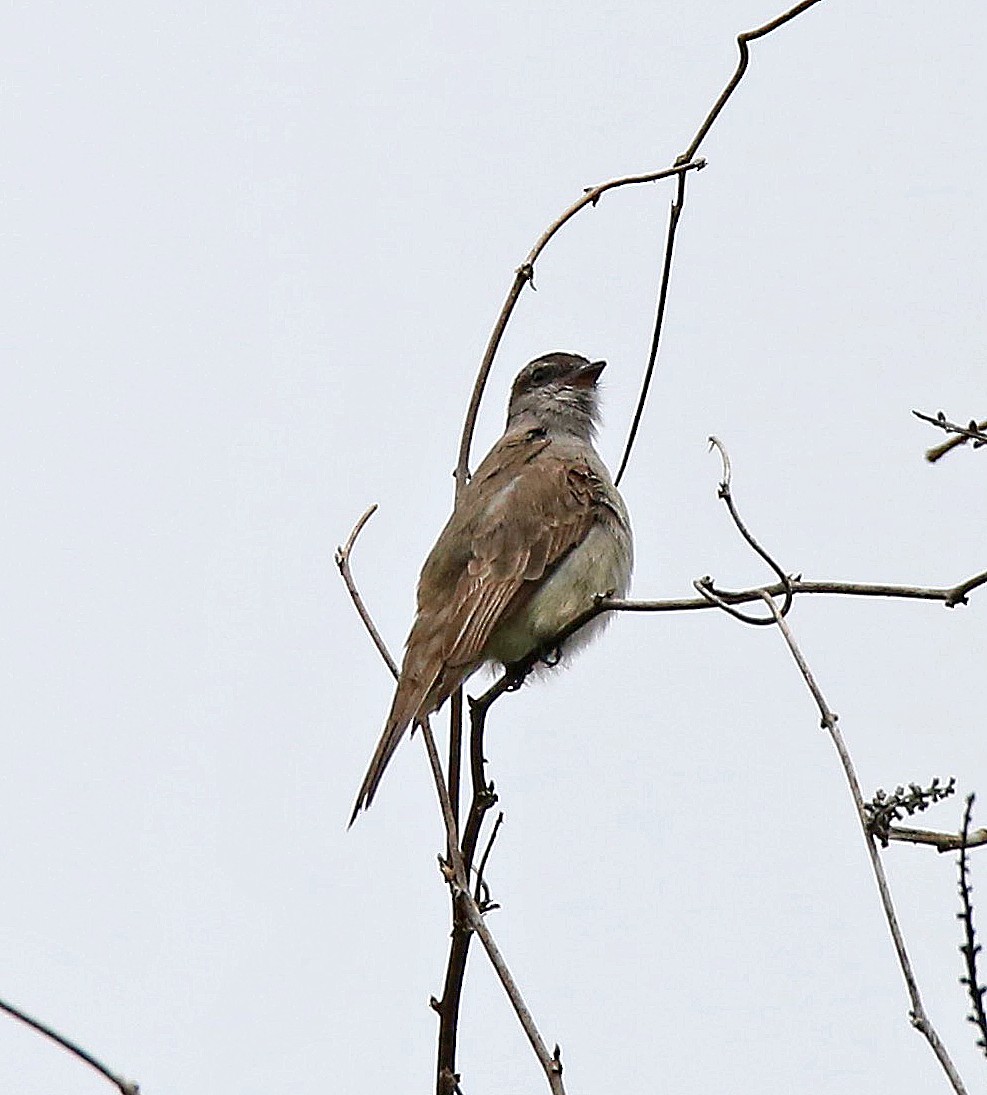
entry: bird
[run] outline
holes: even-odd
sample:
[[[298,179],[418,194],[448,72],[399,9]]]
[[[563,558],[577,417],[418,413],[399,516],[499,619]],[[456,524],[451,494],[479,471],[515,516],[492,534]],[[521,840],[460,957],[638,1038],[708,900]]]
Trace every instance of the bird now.
[[[373,800],[386,767],[406,730],[436,711],[463,682],[486,662],[512,666],[539,650],[552,650],[553,640],[603,595],[623,597],[629,586],[633,562],[633,538],[627,509],[593,443],[600,419],[598,382],[606,363],[571,353],[553,351],[528,362],[516,376],[509,397],[506,430],[470,478],[422,568],[417,589],[417,612],[408,638],[393,700],[384,728],[358,793],[350,824]],[[606,619],[600,614],[564,641],[566,657],[600,631]]]

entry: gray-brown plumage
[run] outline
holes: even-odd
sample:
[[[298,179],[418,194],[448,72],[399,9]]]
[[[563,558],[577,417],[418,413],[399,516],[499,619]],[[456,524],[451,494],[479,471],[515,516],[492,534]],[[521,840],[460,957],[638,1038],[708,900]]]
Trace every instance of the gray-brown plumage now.
[[[418,586],[417,613],[407,644],[397,688],[384,730],[361,787],[351,819],[371,803],[386,766],[408,726],[436,710],[468,676],[489,660],[511,665],[544,645],[593,604],[598,594],[627,592],[632,564],[632,541],[627,511],[592,443],[598,417],[597,381],[606,363],[566,353],[552,353],[531,362],[518,374],[511,391],[506,431],[472,476],[423,567]],[[600,616],[565,642],[567,652],[582,644],[604,621]]]

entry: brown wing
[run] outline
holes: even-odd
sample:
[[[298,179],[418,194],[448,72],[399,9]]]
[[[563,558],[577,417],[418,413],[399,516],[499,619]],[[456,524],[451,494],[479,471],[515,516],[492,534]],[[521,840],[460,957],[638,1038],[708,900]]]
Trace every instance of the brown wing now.
[[[540,429],[503,437],[480,465],[424,565],[418,587],[418,613],[409,638],[396,693],[385,728],[359,794],[353,816],[372,800],[384,769],[408,725],[437,709],[484,659],[484,649],[493,629],[518,609],[533,587],[525,585],[538,581],[586,536],[600,511],[602,484],[586,463],[555,455],[551,441]]]
[[[481,659],[493,629],[520,608],[538,581],[585,538],[597,517],[596,499],[599,482],[586,465],[557,457],[547,440],[519,448],[516,456],[492,467],[483,479],[483,464],[476,475],[478,502],[474,517],[463,531],[469,543],[469,558],[456,583],[454,595],[443,608],[443,665],[449,669],[474,666]],[[425,603],[435,604],[439,599],[425,583],[432,577],[427,568],[422,573],[421,590]]]

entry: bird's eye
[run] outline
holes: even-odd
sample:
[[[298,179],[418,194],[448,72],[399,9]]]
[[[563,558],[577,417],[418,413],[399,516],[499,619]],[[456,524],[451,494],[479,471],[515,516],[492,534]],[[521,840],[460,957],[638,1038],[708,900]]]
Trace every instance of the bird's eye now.
[[[531,384],[537,386],[546,382],[549,378],[551,371],[548,366],[542,365],[533,369],[530,375],[530,380]]]

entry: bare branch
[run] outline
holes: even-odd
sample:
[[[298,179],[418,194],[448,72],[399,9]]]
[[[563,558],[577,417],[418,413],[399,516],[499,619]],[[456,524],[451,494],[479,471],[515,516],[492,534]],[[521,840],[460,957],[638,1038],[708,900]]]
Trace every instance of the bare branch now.
[[[887,834],[889,840],[934,846],[939,853],[957,851],[964,846],[963,834],[949,833],[892,825]],[[967,848],[979,847],[987,844],[987,828],[981,828],[969,833],[965,843]]]
[[[117,1088],[122,1095],[139,1095],[139,1086],[116,1074],[103,1063],[77,1044],[10,1003],[0,1000],[0,1009],[37,1031],[89,1065]]]
[[[749,531],[741,518],[733,500],[731,482],[732,472],[729,454],[722,442],[714,436],[708,438],[711,450],[716,447],[721,457],[723,468],[723,475],[717,494],[725,503],[737,529],[754,552],[766,562],[780,580],[784,589],[785,599],[781,611],[782,616],[786,616],[793,603],[792,580],[760,545]],[[773,624],[773,618],[749,615],[733,608],[721,592],[716,590],[713,579],[708,575],[692,583],[702,596],[741,622],[759,626]]]
[[[803,1],[760,27],[740,34],[737,39],[739,54],[737,68],[704,120],[688,148],[683,154],[684,159],[692,159],[725,105],[736,89],[744,75],[749,63],[749,43],[767,35],[789,22],[820,1],[818,0],[801,0]]]
[[[450,726],[448,776],[449,792],[454,816],[458,828],[460,815],[460,797],[463,718],[463,689],[461,685],[450,696]]]
[[[494,843],[504,819],[504,815],[502,811],[497,816],[485,849],[481,857],[477,872],[474,894],[476,900],[479,905],[481,898],[481,894],[486,885],[484,876],[487,862]],[[486,903],[487,907],[482,910],[487,912],[489,908],[489,896]]]
[[[679,178],[676,196],[671,206],[653,331],[648,361],[633,419],[615,480],[619,484],[626,469],[638,430],[655,369],[664,319],[676,230],[685,201],[686,178],[683,173]],[[749,42],[767,35],[792,20],[820,0],[804,0],[793,8],[760,27],[740,34],[737,40],[740,57],[735,72],[707,115],[688,148],[676,162],[682,164],[692,161],[702,142],[743,77],[749,64]]]
[[[464,422],[455,472],[457,498],[470,478],[469,454],[480,404],[493,361],[505,329],[524,286],[533,280],[535,262],[554,235],[579,211],[589,205],[595,206],[603,194],[618,187],[652,182],[676,175],[681,179],[687,171],[703,169],[705,160],[695,160],[690,162],[679,161],[673,166],[656,172],[620,177],[584,190],[583,196],[571,205],[544,231],[516,271],[514,279],[488,341],[474,385]]]
[[[394,678],[397,679],[399,673],[397,665],[391,656],[370,615],[355,584],[350,567],[350,558],[355,543],[363,528],[377,509],[377,504],[372,504],[364,513],[353,528],[345,544],[336,550],[335,561],[357,611],[377,649]]]
[[[463,918],[469,927],[479,938],[545,1073],[553,1095],[565,1095],[561,1077],[562,1067],[557,1055],[550,1054],[540,1034],[517,986],[486,924],[482,913],[469,888],[467,874],[459,847],[458,835],[451,805],[434,739],[426,723],[422,730],[447,830],[448,843],[454,850],[452,863],[442,865],[444,875]]]
[[[960,950],[964,957],[967,974],[959,980],[966,986],[972,1005],[973,1010],[968,1019],[977,1026],[981,1036],[976,1044],[987,1056],[987,1014],[984,1007],[984,996],[987,991],[980,983],[977,966],[978,956],[982,948],[976,941],[973,918],[972,885],[969,880],[969,870],[967,860],[968,837],[975,795],[971,793],[967,798],[961,832],[962,840],[959,857],[959,888],[963,909],[957,917],[963,921],[965,938]]]
[[[949,607],[967,603],[966,595],[974,589],[987,583],[987,571],[951,587],[934,587],[830,581],[807,581],[798,576],[788,580],[793,594],[817,594],[872,597],[891,599],[922,600],[940,602]],[[602,598],[593,614],[604,611],[633,612],[669,612],[703,610],[715,607],[705,598],[688,598],[653,600],[635,600],[612,598]],[[778,583],[771,586],[740,591],[718,591],[719,595],[731,605],[758,601],[764,591],[773,597],[785,594],[785,584]]]
[[[654,326],[648,360],[637,403],[620,463],[614,481],[615,485],[619,485],[628,464],[641,421],[656,365],[667,300],[675,238],[679,220],[685,203],[686,187],[686,175],[680,174],[678,181],[677,191],[670,208]]]
[[[452,893],[454,928],[447,973],[447,990],[453,991],[440,1002],[432,1001],[432,1007],[440,1014],[440,1048],[437,1085],[440,1093],[455,1091],[459,1080],[453,1069],[460,997],[470,931],[476,933],[485,949],[546,1075],[552,1095],[564,1095],[561,1060],[550,1054],[486,924],[481,911],[469,888],[469,871],[484,813],[496,800],[491,787],[486,796],[477,795],[476,786],[482,785],[482,731],[486,710],[499,692],[497,684],[487,692],[488,700],[473,701],[481,712],[478,732],[473,735],[480,745],[471,744],[471,765],[473,772],[480,771],[480,785],[475,784],[474,805],[468,823],[469,857],[465,858],[460,844],[457,821],[434,739],[427,719],[420,725],[439,800],[447,836],[447,860],[443,862],[443,873]],[[352,577],[350,557],[359,534],[376,509],[374,504],[361,516],[344,545],[336,550],[336,562],[356,609],[382,657],[394,676],[398,675],[397,668],[376,628]],[[124,1095],[137,1095],[134,1089]],[[454,1021],[446,1021],[451,1012]]]
[[[765,591],[762,598],[772,613],[804,680],[818,707],[823,728],[828,732],[840,758],[856,809],[887,922],[911,1002],[910,1022],[926,1038],[957,1095],[966,1095],[966,1089],[933,1025],[926,1014],[895,911],[888,883],[877,848],[877,842],[870,832],[864,801],[857,774],[837,723],[838,716],[831,710],[816,681],[788,625],[771,596]]]
[[[922,420],[930,423],[954,435],[949,440],[927,450],[925,454],[927,462],[934,463],[951,450],[972,440],[974,449],[987,444],[987,420],[978,422],[972,418],[966,427],[948,421],[944,413],[940,410],[935,417],[918,411],[912,411],[913,415]]]

